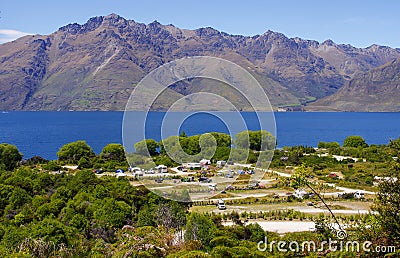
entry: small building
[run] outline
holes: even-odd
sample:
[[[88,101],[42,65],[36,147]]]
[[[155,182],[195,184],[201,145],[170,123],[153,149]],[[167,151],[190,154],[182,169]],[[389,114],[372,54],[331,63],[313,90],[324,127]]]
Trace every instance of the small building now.
[[[200,163],[188,163],[184,166],[187,168],[192,169],[190,170],[200,169],[202,167]]]
[[[211,161],[207,159],[203,159],[201,160],[200,161],[200,165],[203,167],[211,164]]]
[[[380,183],[385,182],[395,183],[398,180],[397,177],[384,177],[374,176],[374,180],[373,184],[374,186],[378,186]]]
[[[225,166],[227,162],[223,160],[220,160],[216,162],[217,167],[220,168],[221,168]]]

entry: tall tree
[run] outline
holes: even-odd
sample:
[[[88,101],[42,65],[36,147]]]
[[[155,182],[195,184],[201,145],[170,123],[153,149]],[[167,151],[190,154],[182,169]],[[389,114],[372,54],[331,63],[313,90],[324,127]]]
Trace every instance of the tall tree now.
[[[100,154],[100,155],[103,159],[110,160],[124,161],[125,159],[125,152],[124,148],[121,144],[113,143],[112,143],[105,146]]]
[[[159,147],[159,143],[156,141],[152,139],[145,139],[134,144],[135,151],[137,154],[144,155],[149,155],[153,156],[158,154],[157,149]]]
[[[3,144],[0,144],[0,166],[3,165],[5,169],[10,170],[12,170],[17,166],[18,162],[22,160],[22,156],[23,156],[18,150],[16,146],[5,143],[1,143]]]
[[[186,225],[185,238],[186,242],[188,240],[201,240],[203,244],[205,244],[209,242],[213,237],[213,235],[216,229],[216,226],[209,216],[204,214],[200,214],[194,212],[189,215]]]
[[[155,210],[156,223],[160,225],[162,225],[168,229],[172,229],[173,228],[179,230],[186,224],[186,216],[185,212],[184,207],[179,204],[179,203],[171,201],[167,202],[163,202],[158,205]]]
[[[95,156],[95,154],[92,148],[85,141],[79,140],[81,141],[78,141],[66,144],[60,148],[60,149],[57,153],[58,159],[61,161],[66,161],[74,163],[72,164],[77,164],[80,159],[83,158],[89,159]]]
[[[379,238],[385,240],[387,244],[396,245],[400,245],[400,222],[399,218],[400,214],[400,180],[396,180],[393,178],[382,182],[379,185],[379,192],[377,196],[375,205],[373,209],[378,212],[377,218],[382,231]]]
[[[344,141],[343,147],[354,147],[356,148],[361,147],[368,147],[368,145],[365,141],[361,136],[356,136],[352,135],[354,136],[348,136]]]
[[[265,131],[266,130],[253,131],[247,130],[249,131],[244,131],[237,134],[236,133],[235,144],[238,148],[255,150],[258,151],[273,150],[275,146],[276,140],[274,136],[269,132]]]

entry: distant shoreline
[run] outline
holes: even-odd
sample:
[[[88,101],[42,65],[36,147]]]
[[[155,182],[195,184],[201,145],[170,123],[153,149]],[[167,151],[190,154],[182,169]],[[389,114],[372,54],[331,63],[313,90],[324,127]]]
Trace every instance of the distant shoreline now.
[[[88,112],[86,113],[95,112],[105,112],[103,113],[112,112],[127,112],[124,110],[4,110],[0,112],[0,114],[4,114],[16,112],[27,112],[25,113],[34,112],[41,112],[46,113],[44,112],[52,113],[50,112],[59,113],[84,112]],[[274,110],[273,113],[400,113],[400,111],[345,111],[315,110],[293,111],[280,111]],[[237,112],[235,111],[225,111],[209,110],[203,111],[169,111],[171,113],[177,113],[181,112],[185,113],[194,112],[205,112],[203,113],[212,112]],[[161,113],[165,113],[168,111],[153,110],[148,111],[142,110],[136,111],[126,111],[129,112],[146,112]],[[238,111],[241,113],[254,113],[254,111]],[[268,111],[256,111],[260,113],[266,112],[270,112]]]

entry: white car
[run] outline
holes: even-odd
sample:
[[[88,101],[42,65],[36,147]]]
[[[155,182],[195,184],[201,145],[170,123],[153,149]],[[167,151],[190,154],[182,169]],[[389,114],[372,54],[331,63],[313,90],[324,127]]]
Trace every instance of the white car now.
[[[210,190],[216,190],[217,186],[217,184],[213,183],[214,184],[209,184],[208,186]]]
[[[168,173],[168,171],[167,166],[163,165],[159,165],[154,168],[160,172],[158,173]]]
[[[219,210],[225,210],[226,208],[224,201],[221,199],[219,199],[217,205]]]
[[[149,170],[144,173],[150,174],[154,174],[156,172],[152,169]]]
[[[360,199],[364,199],[365,197],[364,193],[359,191],[358,191],[354,193],[354,198]]]

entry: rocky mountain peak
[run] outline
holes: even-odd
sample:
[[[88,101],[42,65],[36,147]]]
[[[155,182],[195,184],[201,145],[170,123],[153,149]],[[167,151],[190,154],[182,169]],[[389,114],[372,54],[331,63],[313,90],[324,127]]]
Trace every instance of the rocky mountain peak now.
[[[60,28],[57,32],[47,36],[31,36],[0,45],[0,110],[20,109],[31,110],[83,110],[108,110],[123,109],[130,92],[138,81],[148,72],[166,62],[187,56],[205,55],[222,57],[242,65],[256,75],[276,106],[298,105],[333,94],[349,80],[400,57],[400,49],[396,49],[374,45],[367,48],[358,48],[348,45],[337,45],[331,39],[321,43],[296,37],[291,39],[281,33],[269,30],[261,35],[250,36],[232,35],[207,27],[194,30],[181,29],[171,25],[163,25],[156,21],[145,24],[126,19],[116,14],[90,18],[84,25],[73,23]],[[377,78],[377,73],[389,73],[384,70],[377,70],[372,77]]]
[[[105,18],[103,19],[108,20],[113,20],[117,21],[120,20],[124,20],[126,19],[122,17],[117,14],[113,13],[110,14],[103,17]]]
[[[195,30],[198,36],[202,37],[207,38],[215,36],[219,36],[222,34],[219,31],[211,27],[206,27],[204,28],[200,28]]]
[[[330,39],[326,40],[324,42],[323,41],[321,45],[333,46],[337,45]]]
[[[160,23],[156,20],[153,21],[146,26],[153,27],[162,27],[162,24]]]
[[[283,40],[287,40],[288,38],[282,33],[276,32],[269,30],[268,30],[259,37],[264,38],[265,38],[273,40],[277,40],[278,39]]]

